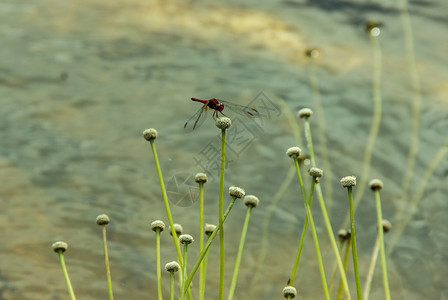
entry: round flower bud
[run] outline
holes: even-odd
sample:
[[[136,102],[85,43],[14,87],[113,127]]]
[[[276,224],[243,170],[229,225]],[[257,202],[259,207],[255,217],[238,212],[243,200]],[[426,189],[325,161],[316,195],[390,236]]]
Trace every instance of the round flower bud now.
[[[307,118],[311,117],[313,113],[311,109],[309,108],[304,108],[299,110],[298,115],[301,118]]]
[[[351,187],[356,185],[356,177],[354,176],[346,176],[341,179],[340,182],[341,183],[343,187]]]
[[[376,21],[371,20],[367,20],[365,25],[365,29],[368,34],[374,37],[375,37],[379,36],[381,31],[380,28],[381,26],[382,28],[382,24]]]
[[[323,175],[323,170],[318,168],[317,168],[314,167],[309,170],[309,174],[313,177],[322,177]]]
[[[340,229],[338,232],[338,236],[341,240],[345,240],[349,238],[350,236],[350,232],[348,230],[344,229]]]
[[[175,261],[174,261],[167,263],[165,266],[166,271],[171,272],[176,272],[180,269],[180,265]]]
[[[179,242],[185,245],[192,244],[190,243],[194,242],[193,237],[191,235],[187,234],[183,234],[179,236]]]
[[[97,216],[96,221],[97,225],[106,225],[108,224],[110,220],[108,216],[106,214],[102,214]]]
[[[204,173],[197,173],[195,176],[195,182],[200,183],[206,183],[208,179],[207,175]]]
[[[145,140],[150,141],[156,139],[158,134],[157,130],[153,128],[151,128],[143,131],[143,135],[145,139]]]
[[[205,234],[208,236],[209,236],[213,233],[216,228],[216,225],[210,224],[206,224],[204,230]]]
[[[220,117],[216,119],[216,126],[220,129],[224,130],[229,128],[231,124],[231,120],[227,117]]]
[[[67,242],[59,241],[54,243],[53,242],[52,246],[51,246],[53,250],[57,253],[59,253],[60,249],[63,253],[64,252],[67,250],[68,246]]]
[[[305,51],[305,55],[310,58],[318,58],[320,54],[319,51],[319,49],[315,48],[310,48],[312,49],[308,49]]]
[[[159,220],[156,220],[151,223],[151,229],[155,232],[157,232],[158,229],[161,233],[165,228],[165,225],[163,221]]]
[[[182,234],[183,233],[183,229],[182,225],[178,224],[174,223],[176,224],[173,224],[174,228],[175,231],[178,236]],[[172,235],[171,228],[169,228],[170,235]]]
[[[382,223],[384,233],[386,233],[390,231],[392,227],[392,225],[388,220],[384,219],[383,218]]]
[[[259,200],[256,196],[252,195],[246,195],[244,199],[244,204],[249,207],[255,208],[259,204]]]
[[[286,286],[285,288],[284,286],[283,293],[283,297],[286,298],[290,297],[291,299],[295,298],[295,297],[297,293],[296,289],[292,286]]]
[[[286,154],[290,157],[299,157],[302,151],[301,148],[294,146],[296,147],[291,147],[287,149]]]
[[[231,186],[229,189],[229,192],[230,196],[240,199],[240,198],[244,197],[245,193],[244,189],[235,186]]]
[[[369,182],[369,184],[370,188],[374,191],[378,190],[378,191],[382,189],[383,185],[383,182],[381,180],[377,179],[374,179]]]

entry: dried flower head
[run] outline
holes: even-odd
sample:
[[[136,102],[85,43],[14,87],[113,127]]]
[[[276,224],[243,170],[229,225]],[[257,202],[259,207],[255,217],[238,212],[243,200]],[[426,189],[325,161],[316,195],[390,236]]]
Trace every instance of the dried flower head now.
[[[180,265],[175,261],[174,261],[167,263],[165,266],[166,271],[171,272],[176,272],[180,269]]]
[[[187,234],[183,234],[179,236],[179,242],[185,245],[192,244],[190,243],[194,242],[193,237],[191,235]]]
[[[163,221],[161,220],[156,220],[151,223],[151,229],[155,232],[157,232],[158,229],[161,233],[165,228],[165,225]]]
[[[109,219],[108,215],[104,214],[101,214],[97,216],[96,221],[97,225],[107,225],[109,223],[110,219]]]
[[[245,193],[244,189],[235,186],[231,186],[229,189],[229,192],[230,196],[240,199],[240,198],[244,197]]]
[[[383,218],[382,223],[384,233],[386,233],[390,231],[392,227],[392,225],[388,220],[384,219]]]
[[[350,238],[350,231],[345,229],[340,229],[338,232],[338,236],[341,240],[345,240],[349,238]]]
[[[314,59],[319,57],[320,53],[319,54],[319,49],[317,48],[310,48],[312,49],[308,49],[305,51],[305,55],[310,58],[313,58]]]
[[[231,124],[231,120],[227,117],[220,117],[216,119],[216,126],[220,129],[224,130],[229,128]]]
[[[204,231],[207,236],[209,236],[213,233],[216,228],[216,225],[210,224],[205,224],[205,226]]]
[[[252,195],[246,195],[244,199],[244,203],[246,206],[254,208],[258,206],[259,202],[259,200],[256,196]]]
[[[383,182],[381,180],[377,179],[374,179],[369,182],[369,184],[370,188],[374,191],[378,190],[378,191],[382,189],[383,185]]]
[[[157,138],[158,133],[156,129],[152,128],[150,128],[143,131],[143,135],[146,141],[151,141]]]
[[[175,233],[176,231],[177,236],[181,235],[183,233],[183,229],[182,225],[175,223],[173,225]],[[171,228],[170,226],[169,231],[170,235],[172,235]]]
[[[356,186],[356,177],[354,176],[346,176],[341,179],[340,182],[341,183],[343,187],[351,187]]]
[[[295,158],[299,157],[302,151],[301,148],[294,146],[295,147],[291,147],[287,149],[286,154],[290,157],[297,157]]]
[[[311,109],[309,108],[304,108],[299,110],[298,115],[301,118],[307,118],[311,117],[313,113]]]
[[[318,178],[323,176],[323,170],[318,168],[312,167],[314,168],[310,168],[309,173],[312,177],[316,177]]]
[[[292,286],[286,286],[285,288],[284,286],[283,293],[283,297],[286,298],[290,297],[291,299],[295,298],[295,297],[297,293],[296,289]]]
[[[60,241],[56,241],[58,242],[53,243],[51,247],[52,247],[53,250],[57,253],[61,250],[63,252],[65,252],[68,248],[68,244],[66,242]]]
[[[208,179],[207,174],[203,173],[197,173],[195,176],[195,182],[200,183],[206,183]]]

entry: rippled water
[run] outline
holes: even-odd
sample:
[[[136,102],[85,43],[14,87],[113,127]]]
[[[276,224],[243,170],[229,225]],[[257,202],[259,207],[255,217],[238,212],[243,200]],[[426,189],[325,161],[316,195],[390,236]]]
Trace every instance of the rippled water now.
[[[393,299],[447,299],[448,242],[446,208],[448,161],[444,155],[448,122],[447,39],[447,4],[441,1],[413,1],[409,4],[417,69],[420,78],[422,102],[419,110],[418,151],[408,193],[403,194],[402,187],[415,117],[412,111],[414,93],[406,53],[406,32],[403,28],[400,4],[393,1],[229,1],[224,4],[211,1],[110,1],[86,0],[69,2],[45,0],[35,2],[5,0],[0,3],[0,194],[2,204],[0,223],[3,241],[0,245],[0,299],[67,299],[67,294],[56,255],[50,249],[52,242],[62,239],[71,244],[66,259],[76,294],[81,300],[106,298],[100,231],[94,220],[99,213],[106,213],[113,219],[108,229],[114,291],[117,299],[156,298],[154,235],[149,229],[150,221],[160,218],[167,221],[150,147],[141,137],[142,130],[149,127],[158,128],[157,148],[166,181],[183,178],[202,170],[197,160],[204,162],[204,152],[208,145],[216,145],[218,132],[210,119],[194,133],[184,133],[182,126],[198,107],[189,97],[209,98],[216,97],[242,104],[249,103],[261,92],[280,109],[279,115],[267,118],[253,141],[235,153],[226,171],[226,187],[235,184],[260,197],[261,203],[252,216],[236,295],[236,299],[277,299],[290,274],[304,212],[296,181],[288,187],[274,207],[267,224],[268,207],[292,166],[284,151],[296,143],[282,100],[294,112],[305,105],[316,109],[310,82],[311,69],[315,72],[323,105],[332,175],[329,182],[321,180],[325,191],[331,183],[333,194],[330,208],[335,231],[342,225],[348,209],[345,192],[337,181],[344,175],[361,175],[365,148],[373,114],[372,85],[374,51],[364,28],[365,19],[376,19],[384,24],[379,40],[382,52],[382,120],[372,157],[369,179],[379,177],[386,183],[382,195],[384,217],[391,220],[395,229],[405,225],[407,213],[415,211],[402,234],[388,234],[390,282]],[[375,209],[373,196],[366,190],[356,215],[361,274],[366,273],[375,236]],[[303,299],[323,299],[311,235],[306,240],[303,257],[295,285]],[[226,226],[229,283],[245,209],[239,202],[234,209]],[[197,237],[198,203],[177,206],[172,203],[174,218]],[[218,183],[212,180],[206,186],[206,222],[216,222]],[[207,297],[217,299],[217,248],[212,247]],[[318,230],[329,277],[333,259],[324,227],[316,206]],[[163,261],[173,260],[176,256],[167,233],[162,237]],[[373,283],[371,299],[384,299],[379,265]],[[312,69],[303,52],[310,47],[319,47],[321,55]],[[318,116],[311,121],[318,162],[324,152],[319,147]],[[439,158],[430,176],[425,177],[429,166]],[[422,196],[416,207],[411,204],[420,191]],[[219,176],[211,165],[206,168],[211,176]],[[165,297],[169,293],[165,276]]]

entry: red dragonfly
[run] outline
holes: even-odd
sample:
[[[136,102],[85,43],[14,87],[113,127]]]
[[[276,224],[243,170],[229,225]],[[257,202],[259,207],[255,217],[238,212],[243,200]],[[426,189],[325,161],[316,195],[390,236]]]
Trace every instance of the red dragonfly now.
[[[205,119],[207,115],[204,111],[209,110],[213,110],[213,116],[214,121],[219,114],[226,116],[223,112],[223,110],[226,110],[226,114],[229,110],[240,115],[251,118],[259,117],[260,115],[258,111],[254,108],[246,106],[236,104],[214,98],[207,100],[203,100],[196,98],[191,98],[192,101],[199,102],[203,104],[201,108],[185,123],[184,128],[186,129],[193,130],[201,125]]]

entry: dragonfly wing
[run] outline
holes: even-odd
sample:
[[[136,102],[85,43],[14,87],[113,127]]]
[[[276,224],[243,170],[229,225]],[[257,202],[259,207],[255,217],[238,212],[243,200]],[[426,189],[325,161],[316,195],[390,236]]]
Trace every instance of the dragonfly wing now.
[[[248,106],[240,105],[221,100],[217,100],[223,104],[224,104],[224,108],[223,111],[229,110],[240,115],[251,118],[257,118],[261,117],[260,113],[255,108]]]
[[[186,131],[190,132],[197,128],[203,123],[207,116],[207,113],[204,113],[206,107],[204,106],[203,106],[185,123],[184,128]]]

